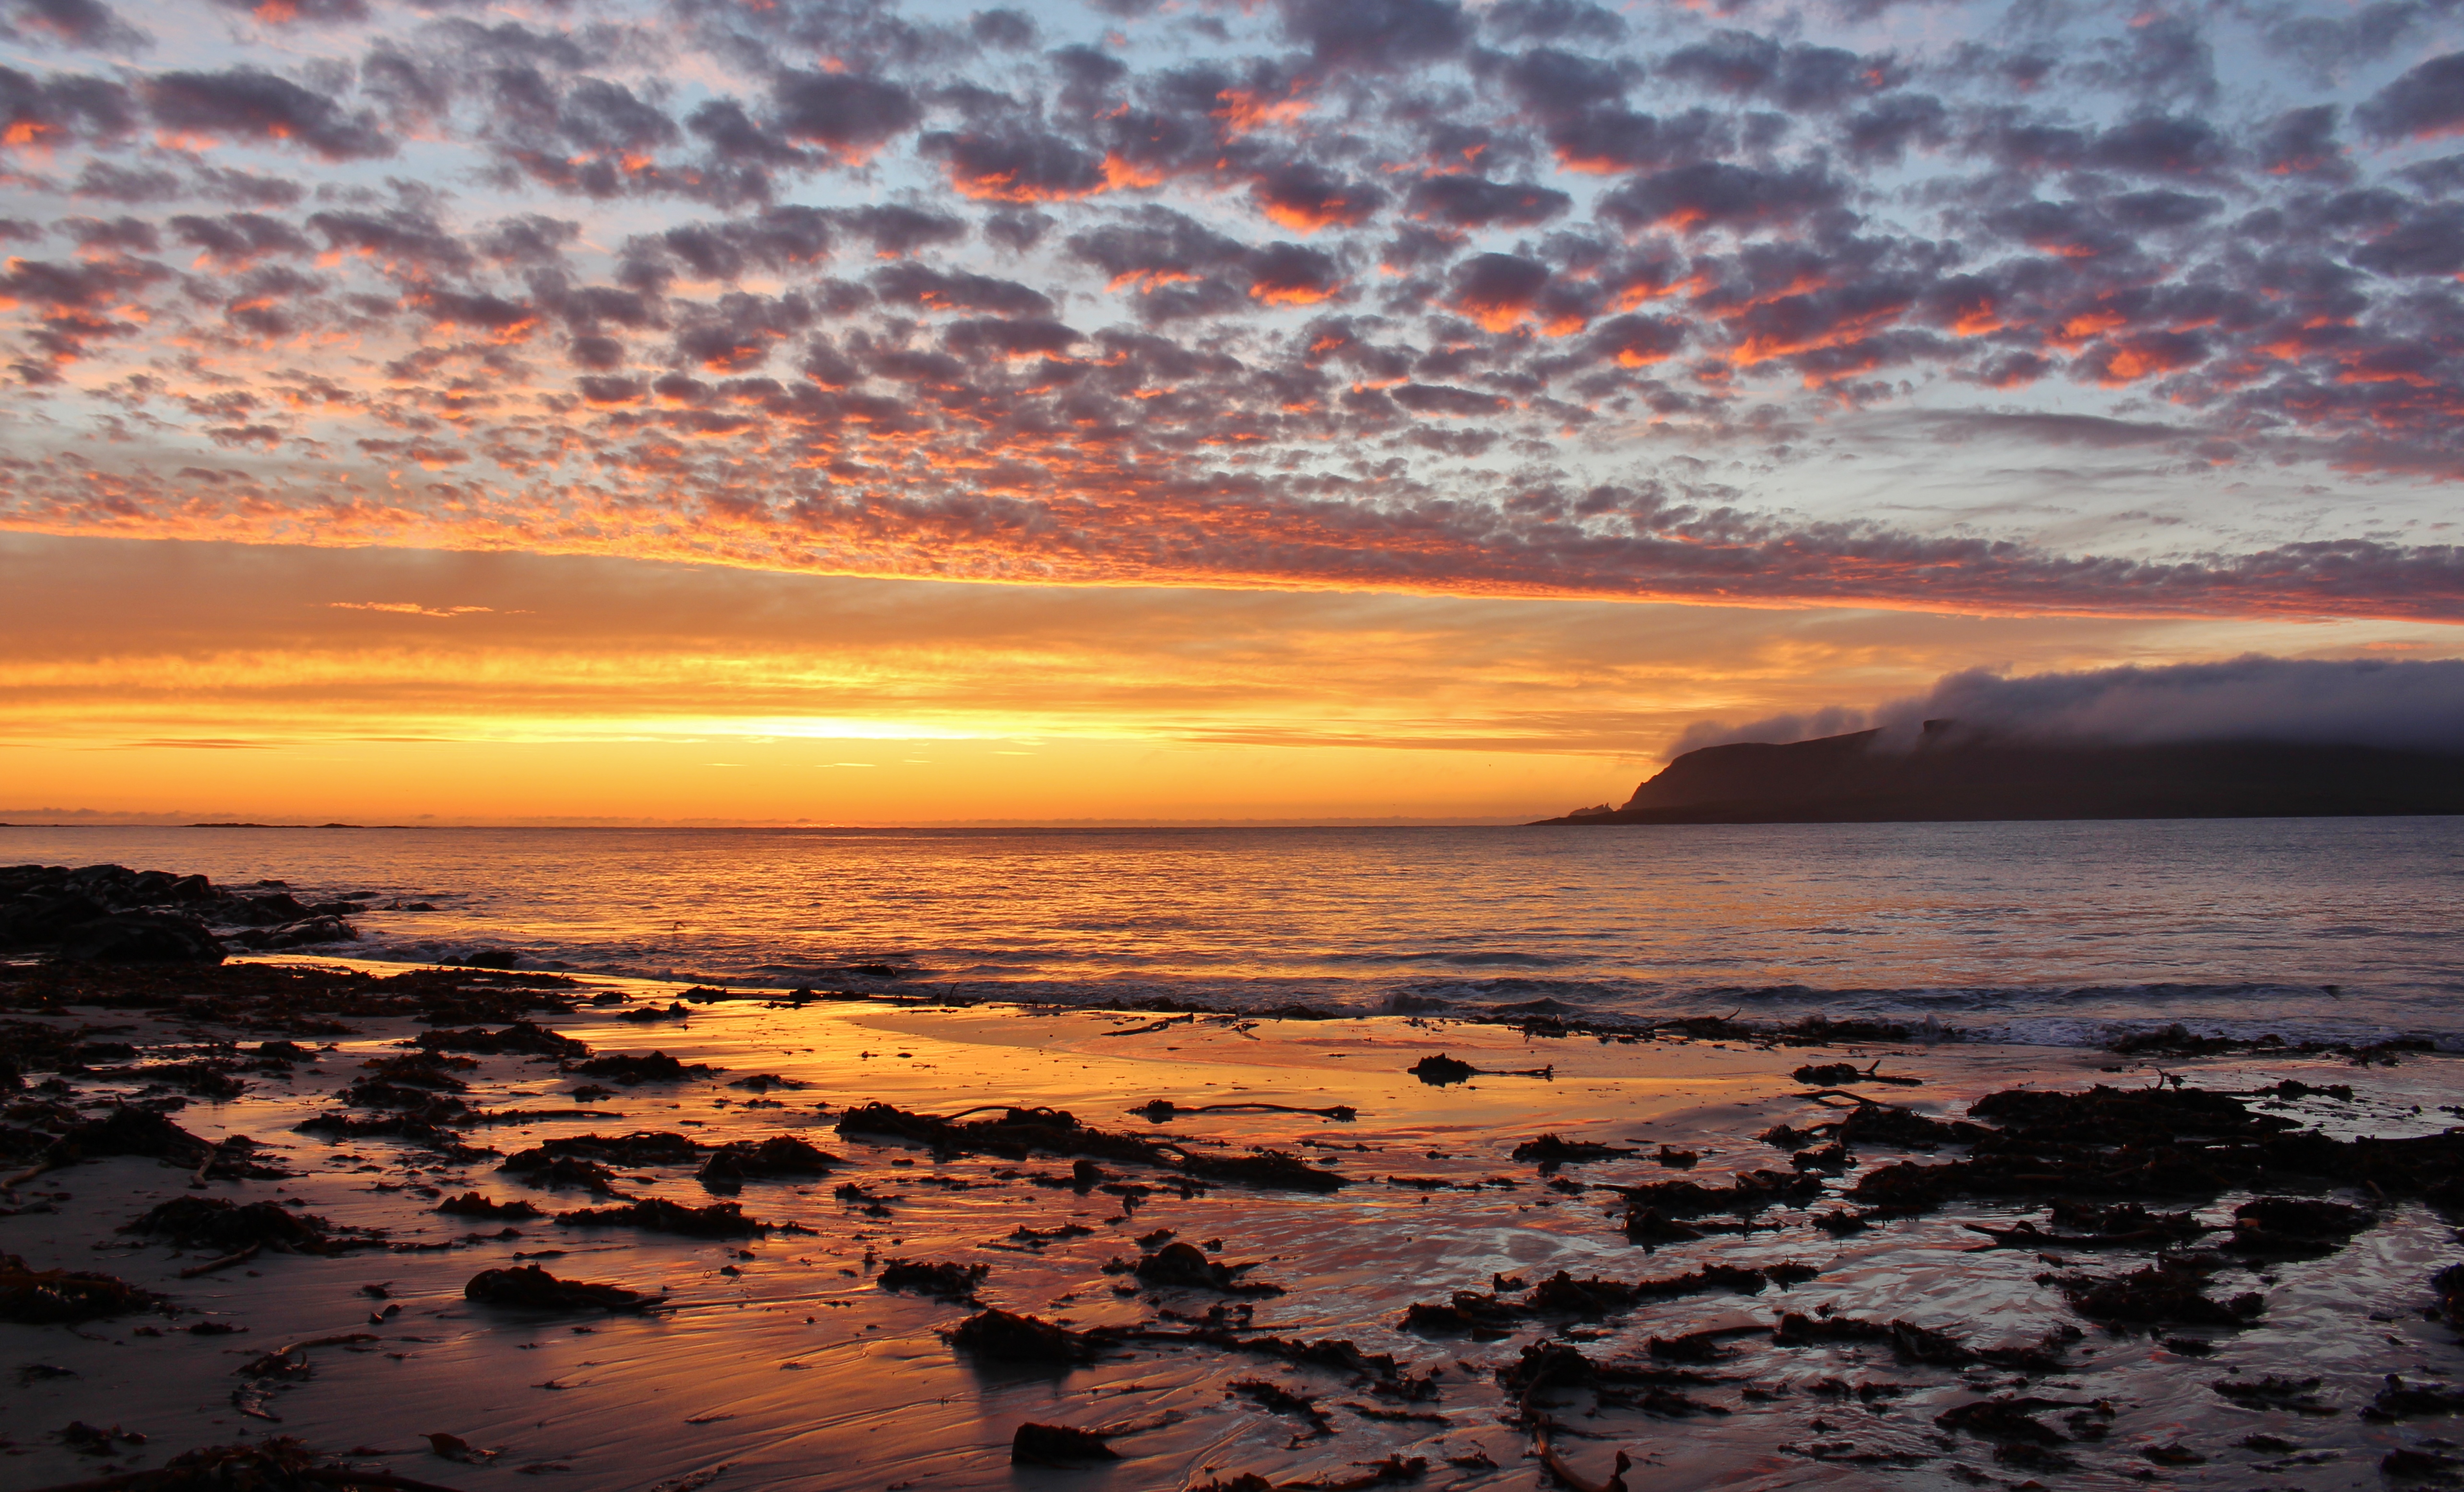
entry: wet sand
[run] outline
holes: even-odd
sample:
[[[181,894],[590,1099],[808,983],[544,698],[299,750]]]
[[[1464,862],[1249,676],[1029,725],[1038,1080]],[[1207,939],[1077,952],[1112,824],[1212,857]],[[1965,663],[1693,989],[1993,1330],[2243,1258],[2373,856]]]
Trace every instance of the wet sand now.
[[[622,1193],[700,1208],[721,1198],[795,1231],[724,1241],[552,1218],[606,1200],[376,1136],[329,1141],[292,1129],[428,1025],[359,1017],[289,1075],[249,1071],[237,1099],[189,1102],[170,1117],[206,1140],[247,1133],[295,1177],[189,1183],[189,1172],[139,1156],[85,1161],[23,1182],[0,1220],[0,1247],[34,1266],[102,1271],[169,1297],[180,1313],[0,1328],[12,1378],[0,1487],[42,1487],[162,1463],[185,1448],[280,1434],[365,1468],[460,1488],[1188,1488],[1253,1476],[1334,1486],[1419,1473],[1421,1485],[1510,1489],[1560,1485],[1531,1454],[1537,1419],[1578,1477],[1603,1480],[1622,1449],[1631,1487],[1988,1484],[2343,1487],[2375,1482],[2384,1456],[2464,1432],[2453,1414],[2371,1424],[2360,1415],[2390,1374],[2453,1384],[2464,1368],[2453,1327],[2425,1319],[2430,1275],[2464,1257],[2452,1223],[2425,1205],[2355,1194],[2381,1220],[2325,1258],[2231,1265],[2209,1293],[2264,1297],[2250,1326],[2120,1334],[2079,1318],[2057,1281],[2139,1268],[2146,1255],[1996,1249],[1966,1224],[2044,1223],[2044,1205],[1975,1201],[1838,1237],[1808,1225],[1866,1171],[1920,1156],[1863,1149],[1819,1201],[1758,1212],[1754,1230],[1645,1248],[1620,1229],[1617,1187],[1790,1167],[1759,1132],[1833,1118],[1790,1070],[1846,1059],[1923,1080],[1874,1097],[1947,1119],[1996,1090],[2148,1085],[2156,1066],[2092,1051],[1972,1045],[1847,1047],[1528,1036],[1502,1027],[1395,1017],[1312,1020],[844,1003],[700,1005],[675,1023],[620,1020],[675,989],[597,981],[627,1001],[541,1019],[602,1054],[658,1051],[726,1071],[573,1100],[587,1078],[523,1056],[479,1056],[461,1075],[473,1108],[604,1112],[457,1131],[505,1154],[560,1135],[675,1131],[704,1146],[788,1133],[845,1159],[826,1174],[707,1191],[689,1165],[615,1167]],[[1086,1125],[1236,1155],[1271,1146],[1350,1181],[1324,1195],[1216,1183],[1190,1196],[1153,1170],[1108,1163],[1080,1190],[1067,1156],[955,1155],[832,1126],[871,1100],[942,1116],[986,1105],[1065,1108]],[[2337,1137],[2437,1133],[2464,1093],[2454,1059],[2423,1054],[2391,1067],[2251,1054],[2161,1063],[2197,1087],[2245,1093],[2288,1078],[2355,1092],[2254,1102]],[[1535,1315],[1494,1334],[1404,1329],[1407,1307],[1556,1274],[1630,1282],[1791,1262],[1816,1271],[1801,1283],[1657,1298],[1592,1321]],[[209,1256],[114,1231],[161,1202],[187,1196],[273,1200],[342,1225],[384,1230],[386,1247],[322,1257],[274,1252],[185,1281]],[[874,1278],[892,1260],[985,1266],[977,1302],[1070,1327],[1189,1332],[1218,1307],[1216,1341],[1110,1340],[1079,1366],[989,1362],[947,1339],[979,1306],[883,1288]],[[2056,1371],[1911,1362],[1887,1340],[1783,1344],[1770,1330],[1783,1313],[1913,1324],[1985,1349],[2058,1343]],[[470,1303],[463,1286],[479,1270],[523,1264],[666,1296],[647,1314],[549,1315]],[[1105,1271],[1162,1247],[1162,1230],[1281,1294],[1234,1295]],[[1936,1421],[1947,1410],[2004,1393],[2046,1401],[2047,1457]],[[1656,1389],[1499,1380],[1536,1343],[1660,1372]],[[1111,1431],[1115,1460],[1055,1468],[1011,1464],[1012,1435],[1027,1421]],[[90,1008],[18,1020],[130,1028],[104,1038],[139,1045],[268,1035]],[[1220,1345],[1250,1337],[1343,1342],[1397,1360],[1395,1374],[1345,1371]],[[1640,1152],[1545,1172],[1511,1150],[1545,1133]],[[1160,1125],[1128,1111],[1151,1101],[1356,1108],[1356,1120],[1255,1110],[1181,1115]],[[282,1345],[355,1332],[371,1339],[305,1349],[305,1377],[252,1377],[234,1371]],[[474,1191],[551,1215],[512,1224],[438,1215],[437,1200]],[[1406,1069],[1439,1052],[1487,1069],[1551,1069],[1432,1086]],[[108,1456],[78,1455],[54,1434],[74,1420],[144,1435]],[[1651,1355],[1651,1341],[1732,1326],[1707,1362]],[[2320,1383],[2280,1404],[2213,1389],[2272,1374]],[[134,1080],[71,1078],[68,1103],[137,1092]],[[2183,1205],[2226,1227],[2246,1192]],[[759,1092],[729,1085],[755,1073],[804,1083]],[[429,1435],[468,1442],[467,1461],[439,1455]],[[1699,1156],[1689,1171],[1658,1162],[1661,1146]]]

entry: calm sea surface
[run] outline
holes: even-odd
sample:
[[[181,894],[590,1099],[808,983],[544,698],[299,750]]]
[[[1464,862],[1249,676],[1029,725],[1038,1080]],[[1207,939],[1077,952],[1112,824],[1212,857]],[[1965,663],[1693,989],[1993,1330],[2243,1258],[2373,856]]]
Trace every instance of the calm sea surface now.
[[[1295,1000],[1362,1009],[1466,1011],[1546,998],[1593,1014],[1896,1014],[2012,1040],[2066,1043],[2100,1039],[2114,1022],[2170,1022],[2243,1034],[2424,1034],[2464,1049],[2464,819],[1536,828],[1072,831],[0,829],[0,863],[121,864],[208,874],[222,884],[281,878],[304,895],[378,892],[352,956],[417,961],[490,948],[581,970],[786,987],[912,989],[1080,1003],[1161,994],[1252,1007]]]

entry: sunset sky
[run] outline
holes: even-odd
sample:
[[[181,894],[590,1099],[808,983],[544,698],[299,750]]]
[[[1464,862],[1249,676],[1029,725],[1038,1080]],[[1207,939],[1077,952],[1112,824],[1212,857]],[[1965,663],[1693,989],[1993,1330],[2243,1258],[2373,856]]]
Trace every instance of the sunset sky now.
[[[1690,726],[1907,696],[1954,669],[2037,671],[2233,657],[2464,657],[2464,15],[2441,0],[1624,5],[1567,0],[1112,0],[1005,10],[941,4],[0,0],[0,819],[885,823],[1526,818],[1626,795]]]

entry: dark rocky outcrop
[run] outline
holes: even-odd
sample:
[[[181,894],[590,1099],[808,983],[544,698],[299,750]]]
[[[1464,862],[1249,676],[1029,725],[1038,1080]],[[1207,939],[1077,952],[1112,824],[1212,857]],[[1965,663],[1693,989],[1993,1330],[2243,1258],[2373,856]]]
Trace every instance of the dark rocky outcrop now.
[[[2464,754],[2261,741],[2193,742],[2124,745],[1992,735],[1938,719],[1912,740],[1872,731],[1784,744],[1732,743],[1685,753],[1639,787],[1626,804],[1608,811],[1587,810],[1543,823],[1557,824],[1931,822],[2093,819],[2464,815]]]
[[[268,952],[356,940],[358,932],[344,919],[364,910],[357,901],[304,904],[278,886],[239,890],[216,887],[206,877],[105,864],[77,868],[33,865],[0,867],[0,953],[44,953],[64,963],[130,965],[213,965],[223,963],[228,946]]]

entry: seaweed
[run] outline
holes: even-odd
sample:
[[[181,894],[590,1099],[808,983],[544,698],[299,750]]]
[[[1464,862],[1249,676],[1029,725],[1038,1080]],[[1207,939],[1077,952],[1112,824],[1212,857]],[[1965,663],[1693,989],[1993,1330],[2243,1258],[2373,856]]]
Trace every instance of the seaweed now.
[[[1819,1176],[1762,1170],[1737,1174],[1727,1186],[1708,1186],[1689,1180],[1674,1180],[1613,1189],[1623,1195],[1627,1232],[1635,1234],[1635,1220],[1641,1215],[1690,1218],[1711,1213],[1732,1213],[1742,1218],[1774,1205],[1800,1205],[1821,1195],[1822,1187]]]
[[[2316,1394],[2322,1381],[2317,1377],[2297,1380],[2270,1373],[2257,1380],[2228,1379],[2214,1380],[2210,1386],[2214,1393],[2245,1408],[2285,1410],[2319,1417],[2334,1416],[2339,1411],[2321,1402]]]
[[[2443,1384],[2407,1385],[2399,1374],[2389,1373],[2370,1405],[2363,1409],[2361,1417],[2373,1422],[2386,1422],[2416,1415],[2447,1416],[2464,1414],[2464,1392]]]
[[[710,1190],[736,1190],[746,1180],[822,1174],[846,1162],[840,1157],[828,1153],[797,1137],[781,1134],[759,1141],[730,1141],[711,1152],[697,1174],[697,1179]]]
[[[1183,1154],[1178,1169],[1190,1176],[1210,1181],[1237,1183],[1264,1189],[1329,1194],[1350,1184],[1350,1178],[1334,1172],[1313,1168],[1300,1158],[1285,1152],[1265,1148],[1241,1157]]]
[[[605,1078],[627,1086],[653,1082],[676,1082],[715,1076],[725,1069],[698,1064],[689,1065],[663,1051],[655,1050],[647,1054],[619,1053],[601,1056],[565,1064],[565,1070]]]
[[[1656,1207],[1639,1206],[1629,1203],[1623,1214],[1621,1224],[1628,1240],[1648,1245],[1662,1243],[1698,1240],[1705,1236],[1702,1230],[1672,1218]]]
[[[432,1029],[418,1036],[416,1046],[428,1052],[465,1052],[485,1055],[527,1055],[578,1059],[587,1056],[591,1049],[587,1042],[553,1031],[526,1019],[494,1031],[479,1027],[465,1029]]]
[[[1866,1082],[1906,1086],[1922,1086],[1922,1080],[1911,1077],[1879,1074],[1880,1060],[1861,1069],[1849,1063],[1802,1065],[1791,1073],[1793,1081],[1817,1087],[1833,1087],[1840,1085]]]
[[[2234,1235],[2223,1246],[2235,1253],[2277,1259],[2305,1259],[2324,1257],[2343,1247],[2351,1236],[2376,1223],[2378,1218],[2361,1208],[2326,1201],[2266,1196],[2242,1204],[2234,1210]]]
[[[536,1264],[483,1270],[465,1284],[464,1298],[484,1305],[559,1311],[600,1310],[636,1313],[663,1303],[666,1298],[608,1284],[560,1280]]]
[[[1447,1304],[1413,1303],[1408,1307],[1398,1328],[1419,1335],[1467,1335],[1476,1340],[1497,1340],[1510,1334],[1515,1326],[1531,1314],[1528,1308],[1500,1299],[1497,1295],[1469,1291],[1455,1291]]]
[[[544,1216],[540,1208],[526,1200],[495,1201],[473,1190],[440,1202],[434,1210],[440,1214],[495,1220],[527,1220]]]
[[[2172,1258],[2128,1275],[2100,1279],[2077,1277],[2057,1282],[2074,1311],[2117,1330],[2168,1324],[2240,1327],[2262,1313],[2263,1301],[2256,1293],[2245,1293],[2221,1304],[2202,1293],[2209,1270],[2188,1260]]]
[[[472,1145],[434,1123],[412,1114],[394,1113],[381,1118],[363,1119],[335,1114],[319,1115],[294,1126],[294,1130],[333,1138],[396,1138],[458,1161],[472,1161],[498,1152],[490,1148]]]
[[[1635,1156],[1639,1151],[1592,1142],[1569,1142],[1552,1133],[1545,1133],[1538,1137],[1516,1145],[1510,1152],[1511,1158],[1518,1161],[1535,1162],[1543,1174],[1551,1174],[1564,1165]]]
[[[578,1188],[602,1196],[622,1196],[614,1185],[615,1175],[606,1166],[591,1160],[566,1155],[542,1160],[527,1166],[520,1174],[526,1185],[547,1189]],[[503,1170],[513,1169],[509,1163]]]
[[[887,1262],[875,1281],[882,1289],[926,1295],[951,1302],[978,1304],[973,1291],[990,1272],[986,1264],[928,1263],[895,1259]]]
[[[1795,1312],[1783,1313],[1771,1331],[1774,1345],[1787,1347],[1865,1343],[1889,1344],[1897,1360],[1906,1364],[1952,1368],[1979,1364],[2030,1373],[2044,1373],[2061,1371],[2057,1346],[2079,1335],[2076,1328],[2057,1328],[2039,1347],[1974,1349],[1949,1333],[1902,1321],[1881,1323],[1842,1316],[1815,1317]]]
[[[224,1198],[182,1196],[159,1204],[117,1231],[161,1238],[180,1247],[230,1251],[269,1248],[294,1254],[331,1255],[356,1249],[385,1246],[381,1235],[338,1227],[321,1217],[297,1213],[268,1200],[238,1204]]]
[[[1179,1105],[1171,1100],[1158,1098],[1126,1111],[1157,1124],[1166,1123],[1177,1117],[1195,1114],[1249,1111],[1293,1113],[1323,1117],[1347,1124],[1357,1119],[1357,1109],[1351,1106],[1340,1105],[1313,1108],[1261,1102],[1218,1103],[1195,1106]]]
[[[690,1165],[702,1153],[702,1148],[685,1135],[668,1131],[639,1131],[620,1137],[590,1134],[551,1138],[507,1158],[499,1169],[515,1173],[542,1170],[561,1157],[631,1169],[667,1165]]]
[[[743,1217],[740,1202],[716,1202],[694,1209],[657,1196],[634,1199],[611,1206],[559,1214],[555,1220],[561,1225],[584,1226],[630,1226],[681,1236],[706,1238],[744,1238],[763,1236],[774,1231],[793,1231],[793,1225],[770,1223]]]
[[[1311,1437],[1331,1437],[1333,1433],[1331,1417],[1318,1407],[1314,1397],[1294,1393],[1263,1379],[1244,1379],[1232,1381],[1228,1386],[1230,1392],[1274,1413],[1299,1419],[1310,1426]]]
[[[1956,1407],[1935,1416],[1934,1422],[1944,1429],[1969,1434],[2003,1444],[2027,1443],[2049,1447],[2065,1443],[2067,1437],[2034,1416],[2048,1409],[2087,1407],[2077,1401],[2005,1396],[1972,1401]]]
[[[1441,1086],[1464,1082],[1475,1076],[1507,1076],[1553,1079],[1553,1064],[1534,1069],[1489,1069],[1480,1068],[1442,1054],[1422,1057],[1407,1070],[1426,1086]],[[1561,1026],[1551,1034],[1564,1035]]]
[[[144,1311],[167,1309],[166,1298],[106,1274],[60,1269],[36,1270],[20,1256],[0,1252],[0,1322],[32,1325],[67,1324]]]

